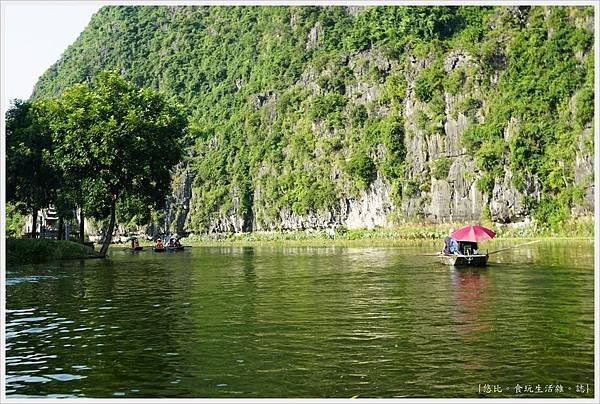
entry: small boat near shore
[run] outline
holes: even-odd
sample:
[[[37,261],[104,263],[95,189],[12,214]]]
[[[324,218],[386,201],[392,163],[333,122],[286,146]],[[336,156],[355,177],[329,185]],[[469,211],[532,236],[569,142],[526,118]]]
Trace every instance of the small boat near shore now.
[[[184,246],[167,246],[167,249],[170,251],[182,251],[184,250]]]
[[[489,256],[488,251],[484,254],[478,250],[478,242],[490,239],[495,237],[496,233],[491,230],[479,225],[469,225],[461,228],[455,231],[451,230],[449,236],[444,239],[445,246],[443,251],[437,254],[443,264],[451,266],[486,266]]]
[[[165,252],[166,250],[166,248],[162,247],[164,248],[160,248],[154,247],[152,248],[153,252]]]

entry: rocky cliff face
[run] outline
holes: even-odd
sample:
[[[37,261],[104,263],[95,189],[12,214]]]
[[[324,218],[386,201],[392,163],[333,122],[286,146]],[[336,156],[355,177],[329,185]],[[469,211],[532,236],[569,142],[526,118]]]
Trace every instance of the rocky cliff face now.
[[[575,205],[572,210],[572,214],[579,216],[590,214],[594,211],[594,167],[593,144],[594,140],[593,136],[594,130],[590,127],[586,127],[581,133],[578,138],[577,145],[577,149],[575,159],[575,164],[574,183],[584,188],[584,200],[580,203]]]
[[[445,104],[442,130],[432,133],[418,125],[416,115],[420,113],[430,114],[427,104],[418,101],[415,95],[415,79],[428,64],[428,58],[409,57],[404,73],[407,85],[403,108],[406,156],[406,180],[415,185],[413,192],[404,192],[398,204],[392,200],[390,183],[381,175],[357,196],[347,196],[339,199],[333,208],[299,215],[287,208],[280,211],[276,218],[269,218],[262,213],[264,206],[259,186],[254,191],[254,202],[250,222],[236,213],[239,204],[234,198],[232,210],[212,220],[208,228],[208,233],[279,230],[325,229],[343,225],[351,229],[391,226],[391,213],[408,220],[424,218],[436,221],[479,221],[487,206],[490,220],[500,223],[514,223],[531,222],[531,212],[524,202],[525,196],[539,200],[542,191],[539,180],[534,176],[526,176],[524,190],[519,191],[513,184],[511,169],[505,169],[504,176],[496,179],[491,195],[484,195],[476,185],[481,176],[473,158],[461,143],[461,137],[470,124],[485,121],[485,102],[469,112],[456,112],[458,104],[469,98],[483,99],[483,91],[477,83],[482,77],[472,77],[470,91],[454,95],[444,92],[443,97]],[[586,199],[572,209],[574,215],[587,215],[593,213],[593,156],[587,143],[592,141],[592,129],[588,127],[579,136],[575,165],[575,183],[584,185]],[[190,232],[189,205],[193,203],[192,174],[186,171],[185,180],[177,185],[166,216],[178,224],[170,228],[179,232]],[[346,87],[345,94],[355,105],[366,104],[377,99],[382,90],[380,84],[361,80]],[[444,69],[448,75],[458,68],[478,70],[474,58],[464,51],[449,52],[444,62]],[[375,50],[359,55],[382,71],[390,73],[400,69],[401,61],[388,60]],[[431,167],[438,159],[447,159],[450,164],[445,178],[436,178],[431,175]],[[315,83],[319,75],[307,70],[298,85],[317,88]],[[507,143],[520,125],[514,117],[505,124],[504,137]],[[277,94],[257,95],[259,108],[268,108],[264,100],[276,101]],[[362,78],[366,73],[358,70],[350,57],[349,65],[356,68],[355,74]],[[503,72],[499,70],[492,77],[489,86]],[[384,109],[376,112],[384,116],[388,112]],[[319,37],[316,33],[311,40]]]
[[[407,141],[408,180],[421,185],[413,195],[403,195],[403,207],[408,217],[425,217],[441,221],[470,220],[478,220],[486,202],[475,186],[477,178],[473,158],[468,156],[460,141],[460,137],[469,124],[467,118],[462,112],[455,116],[451,115],[458,103],[467,97],[479,93],[476,87],[469,93],[464,93],[454,96],[444,92],[444,109],[443,126],[437,133],[431,133],[417,124],[416,113],[429,113],[427,105],[417,100],[415,93],[415,78],[428,65],[428,60],[409,57],[409,67],[406,71],[407,93],[405,100],[405,112],[406,132],[412,134]],[[451,74],[454,69],[474,66],[474,64],[469,55],[459,51],[450,53],[444,62],[444,67],[447,74]],[[441,158],[449,159],[450,165],[446,178],[433,178],[430,174],[430,169],[433,162]]]
[[[391,224],[389,217],[395,208],[390,196],[390,184],[381,178],[377,178],[369,187],[356,198],[349,197],[339,200],[333,208],[326,210],[319,210],[306,215],[299,215],[288,209],[281,210],[275,219],[261,215],[261,205],[260,192],[256,193],[254,210],[258,211],[252,215],[250,221],[246,218],[235,213],[237,206],[234,200],[232,210],[226,214],[221,214],[209,223],[208,233],[220,233],[254,231],[325,229],[334,228],[338,226],[345,226],[349,228],[366,228],[385,227]],[[180,199],[173,197],[166,205],[166,219],[156,227],[149,230],[157,232],[176,232],[181,234],[190,232],[189,226],[191,219],[189,215],[189,206],[195,202],[190,180],[177,184],[175,193],[184,197]]]

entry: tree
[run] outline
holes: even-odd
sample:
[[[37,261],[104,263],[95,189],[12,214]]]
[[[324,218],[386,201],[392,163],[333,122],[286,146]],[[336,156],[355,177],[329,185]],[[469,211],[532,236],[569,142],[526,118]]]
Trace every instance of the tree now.
[[[5,231],[6,237],[11,237],[16,238],[22,236],[22,230],[24,226],[25,222],[25,218],[16,206],[12,203],[8,202],[5,206],[6,217],[5,226]]]
[[[6,114],[6,196],[8,202],[14,202],[22,213],[31,213],[33,222],[31,237],[36,238],[37,216],[38,210],[49,205],[54,197],[58,176],[53,166],[52,157],[52,138],[49,128],[44,121],[43,103],[16,100]]]
[[[78,183],[86,214],[98,219],[110,219],[100,254],[105,256],[114,230],[117,204],[134,199],[143,207],[149,209],[163,205],[165,197],[170,190],[170,171],[182,158],[181,139],[186,122],[179,107],[168,102],[161,94],[149,89],[140,89],[125,80],[117,72],[101,72],[91,85],[79,84],[67,89],[54,105],[52,124],[56,159],[69,183]]]

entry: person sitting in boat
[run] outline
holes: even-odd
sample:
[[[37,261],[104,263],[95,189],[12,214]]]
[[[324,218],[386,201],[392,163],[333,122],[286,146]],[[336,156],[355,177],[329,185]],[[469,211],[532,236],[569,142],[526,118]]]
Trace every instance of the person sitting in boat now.
[[[175,241],[175,247],[181,247],[180,241],[181,240],[177,239]]]
[[[160,249],[164,249],[164,244],[163,246],[162,238],[161,240],[160,238],[156,240],[156,243],[155,248]]]
[[[132,249],[135,248],[135,242],[137,241],[136,239],[132,239],[131,242],[131,247]]]
[[[464,255],[476,255],[478,254],[477,247],[477,242],[463,241],[459,243],[459,252]]]
[[[168,246],[170,247],[174,247],[174,239],[172,238],[170,238]]]
[[[444,250],[444,254],[449,255],[454,254],[458,254],[459,250],[459,246],[457,241],[451,236],[454,230],[452,228],[449,232],[449,234],[444,240],[445,245]]]
[[[139,241],[136,239],[134,240],[134,244],[133,248],[137,248],[141,245],[139,245]]]

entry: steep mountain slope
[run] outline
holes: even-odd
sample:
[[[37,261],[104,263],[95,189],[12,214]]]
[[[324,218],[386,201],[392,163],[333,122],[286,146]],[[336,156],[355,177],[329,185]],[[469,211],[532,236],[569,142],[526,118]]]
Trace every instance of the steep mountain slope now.
[[[42,76],[33,94],[37,98],[57,95],[68,85],[86,80],[102,69],[117,69],[135,84],[157,88],[178,100],[189,111],[189,157],[174,173],[174,192],[159,220],[172,230],[192,232],[319,228],[342,224],[352,227],[385,226],[402,219],[477,220],[483,216],[503,223],[534,219],[555,227],[571,216],[593,213],[593,9],[589,7],[186,7],[116,7],[101,8],[75,43],[67,49],[61,59]]]

